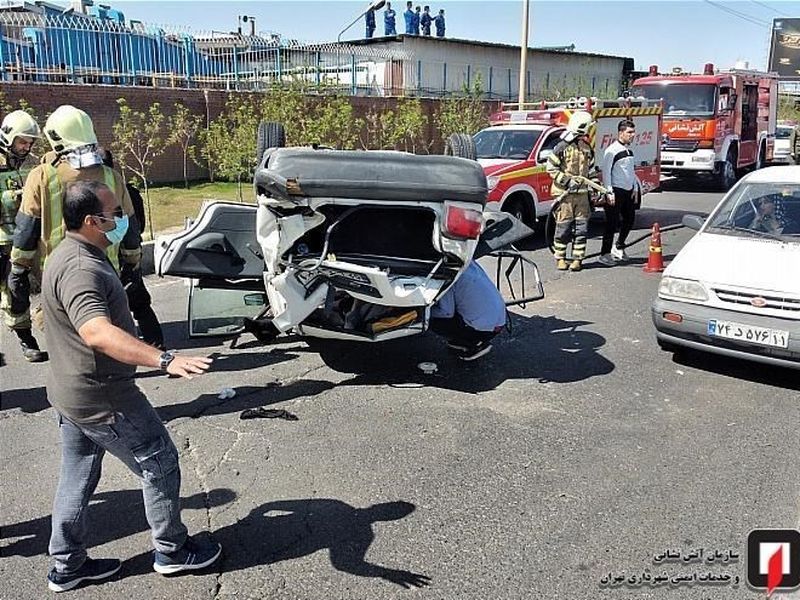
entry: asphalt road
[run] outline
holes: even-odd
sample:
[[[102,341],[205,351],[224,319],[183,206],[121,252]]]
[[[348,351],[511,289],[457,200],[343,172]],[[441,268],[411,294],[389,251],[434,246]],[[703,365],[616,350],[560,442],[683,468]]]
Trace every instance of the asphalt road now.
[[[185,520],[191,531],[210,530],[224,546],[224,560],[202,575],[165,578],[152,572],[148,530],[136,481],[110,456],[91,510],[91,555],[120,557],[124,567],[113,580],[71,593],[75,598],[165,598],[378,599],[418,597],[436,599],[593,599],[602,598],[731,599],[764,597],[744,584],[746,538],[751,529],[799,527],[800,379],[795,372],[689,353],[678,362],[656,346],[649,311],[659,277],[642,273],[647,251],[644,241],[632,248],[630,264],[605,269],[591,259],[582,273],[557,273],[546,249],[533,250],[545,281],[546,298],[514,312],[513,330],[498,337],[493,353],[475,364],[461,364],[446,353],[443,343],[432,335],[380,345],[314,345],[293,338],[265,348],[244,337],[232,349],[228,340],[190,341],[185,338],[186,287],[178,280],[148,280],[171,347],[215,356],[214,372],[188,382],[140,369],[139,382],[159,411],[181,452]],[[58,474],[57,426],[43,389],[46,366],[24,364],[7,332],[3,332],[2,405],[0,412],[1,598],[20,600],[45,597],[50,508]],[[645,236],[652,222],[673,226],[685,212],[707,213],[721,195],[673,186],[647,197],[632,238]],[[741,583],[667,583],[658,588],[601,585],[604,578],[645,572],[675,576],[697,573],[738,576]],[[655,561],[654,555],[676,548],[684,553],[720,551],[714,563]],[[259,406],[285,409],[299,418],[239,420],[241,410]],[[693,232],[677,228],[664,233],[665,258],[673,257]],[[440,372],[427,377],[416,368],[419,361],[436,361]],[[216,397],[224,386],[237,389],[233,400]],[[719,564],[731,550],[742,558]]]

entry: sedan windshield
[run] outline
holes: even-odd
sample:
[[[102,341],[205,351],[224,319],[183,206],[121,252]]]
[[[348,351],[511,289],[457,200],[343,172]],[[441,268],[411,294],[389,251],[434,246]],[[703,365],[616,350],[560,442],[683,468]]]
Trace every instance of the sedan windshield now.
[[[474,137],[478,159],[504,159],[527,160],[541,134],[543,130],[533,129],[508,129],[499,127],[484,130],[478,133]]]
[[[740,186],[722,202],[709,219],[705,231],[712,233],[721,233],[746,237],[755,236],[780,239],[784,241],[800,242],[800,183],[753,183]]]
[[[776,139],[790,139],[793,128],[784,126],[778,126],[776,132]]]
[[[631,96],[643,96],[649,99],[664,99],[664,114],[668,116],[712,116],[714,112],[716,95],[716,86],[708,84],[661,83],[636,86],[631,91]]]

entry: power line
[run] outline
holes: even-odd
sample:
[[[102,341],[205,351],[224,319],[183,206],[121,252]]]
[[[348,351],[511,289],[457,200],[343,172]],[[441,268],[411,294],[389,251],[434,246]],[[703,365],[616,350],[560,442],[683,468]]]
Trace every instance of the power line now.
[[[766,3],[755,0],[750,0],[755,4],[761,6],[778,14],[784,16],[788,17],[792,16],[788,14],[779,10],[778,10],[771,6],[766,4]]]
[[[703,0],[708,4],[750,23],[759,26],[769,28],[769,24],[767,22],[730,8],[730,7],[719,4],[711,0]]]

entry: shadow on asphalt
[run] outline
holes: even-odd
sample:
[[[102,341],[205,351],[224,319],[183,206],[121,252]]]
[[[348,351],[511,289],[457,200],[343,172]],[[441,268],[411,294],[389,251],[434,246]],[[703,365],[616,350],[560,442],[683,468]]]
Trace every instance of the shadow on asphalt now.
[[[382,385],[434,387],[470,393],[477,393],[495,389],[505,381],[515,379],[548,382],[574,382],[606,374],[614,370],[614,364],[597,352],[606,342],[603,336],[582,328],[592,324],[586,321],[567,321],[554,317],[523,316],[511,313],[511,332],[502,332],[493,341],[493,350],[489,355],[471,363],[465,363],[449,353],[441,339],[433,335],[416,336],[381,343],[379,352],[374,345],[323,340],[309,340],[311,351],[318,351],[323,362],[334,371],[354,376],[338,385]],[[423,361],[437,362],[438,372],[433,375],[426,375],[416,366]]]
[[[206,416],[228,414],[242,411],[246,409],[269,405],[287,401],[302,397],[312,397],[336,387],[334,382],[307,379],[303,379],[283,385],[276,381],[270,382],[263,386],[243,386],[234,388],[236,392],[236,397],[229,399],[220,399],[217,393],[204,394],[189,402],[164,406],[156,407],[156,411],[163,422],[167,422],[180,418],[200,418]]]
[[[708,176],[686,175],[683,176],[666,179],[661,182],[662,191],[671,192],[708,193],[720,193],[721,191],[718,185],[712,177]]]
[[[142,489],[124,489],[97,493],[92,497],[87,516],[89,531],[87,538],[87,546],[91,548],[147,530],[149,526],[145,518]],[[3,525],[0,529],[0,539],[21,538],[2,548],[2,557],[15,556],[31,557],[46,554],[51,530],[51,516],[49,515],[18,523]],[[238,495],[232,490],[225,488],[217,488],[210,491],[207,496],[202,492],[182,499],[182,508],[204,510],[208,507],[221,506],[233,502]],[[149,567],[152,571],[152,553],[148,553],[150,558]]]
[[[683,349],[672,356],[676,364],[701,370],[710,373],[727,376],[737,379],[771,386],[800,391],[800,378],[797,370],[752,362],[743,359],[731,358],[689,349]]]
[[[0,395],[0,410],[9,410],[18,408],[24,413],[32,414],[51,408],[47,398],[45,386],[36,388],[5,390]]]
[[[226,573],[303,557],[327,549],[332,566],[339,571],[362,577],[379,578],[407,589],[428,586],[431,581],[428,576],[407,570],[378,565],[367,561],[366,555],[375,537],[372,524],[405,518],[415,510],[415,505],[404,501],[387,502],[360,509],[335,499],[315,498],[276,501],[262,504],[236,523],[213,532],[213,538],[223,545],[222,560],[208,570]],[[152,559],[148,560],[146,555],[140,555],[123,562],[122,577],[146,573],[152,571]]]

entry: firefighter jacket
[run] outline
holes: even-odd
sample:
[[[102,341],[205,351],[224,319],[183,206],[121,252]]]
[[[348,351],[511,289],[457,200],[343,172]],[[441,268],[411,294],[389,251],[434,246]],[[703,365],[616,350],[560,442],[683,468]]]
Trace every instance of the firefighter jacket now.
[[[581,138],[570,142],[562,141],[558,143],[549,157],[546,166],[547,172],[553,180],[551,190],[552,196],[558,196],[569,190],[572,193],[588,193],[589,189],[587,184],[578,180],[573,180],[573,175],[591,179],[597,179],[594,161],[594,153],[590,145]]]
[[[133,206],[121,174],[103,164],[77,170],[64,160],[58,160],[51,151],[44,156],[41,163],[31,170],[23,187],[22,201],[16,220],[16,227],[11,255],[12,263],[27,269],[31,269],[37,249],[43,263],[64,237],[65,229],[63,218],[63,197],[68,184],[77,181],[99,181],[105,183],[116,194],[123,212],[129,216],[130,225],[121,245],[112,245],[107,250],[108,259],[119,271],[119,260],[137,267],[141,257],[141,237]]]
[[[13,166],[6,155],[0,152],[0,245],[10,245],[13,240],[15,221],[18,210],[20,206],[25,175],[20,165]]]

